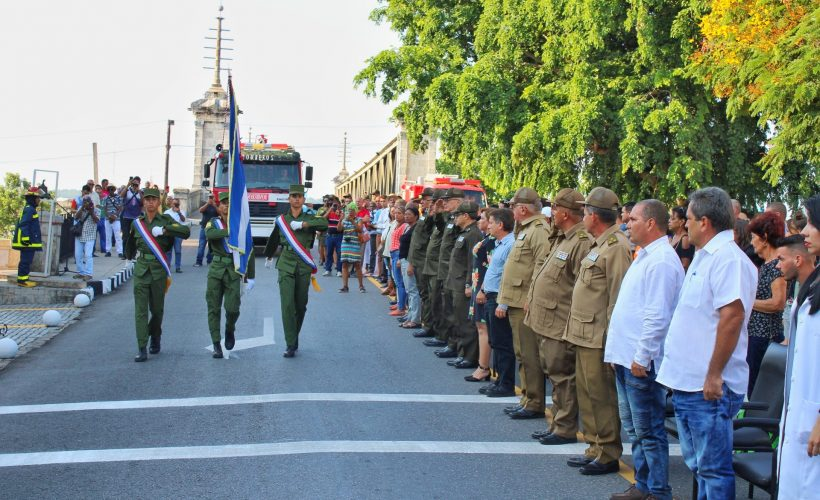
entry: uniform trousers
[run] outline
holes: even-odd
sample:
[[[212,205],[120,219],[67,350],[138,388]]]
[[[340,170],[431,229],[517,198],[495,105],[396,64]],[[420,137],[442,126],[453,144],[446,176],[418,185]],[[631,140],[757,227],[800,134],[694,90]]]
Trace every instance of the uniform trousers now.
[[[304,319],[307,306],[311,275],[309,270],[297,270],[293,272],[279,270],[278,277],[283,326],[287,348],[298,348],[298,338]]]
[[[442,319],[442,325],[444,340],[448,342],[448,347],[453,350],[458,350],[458,340],[456,334],[456,320],[455,316],[452,292],[445,287],[443,281],[441,281],[440,295],[442,307],[441,311]]]
[[[539,343],[537,334],[528,326],[524,322],[525,314],[523,308],[509,307],[507,312],[512,327],[514,344],[516,351],[516,356],[520,364],[519,369],[522,392],[522,407],[532,411],[541,412],[545,411],[545,378],[541,366],[539,355]]]
[[[448,332],[446,328],[446,321],[443,315],[443,297],[442,295],[443,281],[437,279],[436,275],[427,275],[430,293],[430,303],[432,323],[432,327],[435,332],[437,340],[444,341],[448,341]]]
[[[553,420],[549,428],[549,432],[565,438],[575,438],[578,430],[578,403],[576,391],[576,375],[575,371],[576,357],[576,350],[574,345],[568,342],[539,335],[539,356],[543,373],[548,377],[553,387],[551,412],[553,416]]]
[[[160,337],[162,333],[161,327],[164,313],[164,303],[167,275],[155,258],[153,262],[146,262],[141,258],[136,261],[133,280],[134,284],[135,318],[136,334],[139,349],[147,346],[149,337]],[[153,274],[159,274],[161,270],[161,277],[154,279]]]
[[[497,307],[497,293],[486,292],[487,301],[485,311],[487,317],[489,340],[492,351],[492,363],[493,369],[497,374],[497,385],[503,389],[515,389],[515,365],[516,361],[514,353],[512,331],[508,317],[498,318],[494,315]]]
[[[422,328],[432,330],[432,321],[430,297],[430,277],[421,272],[417,271],[423,266],[417,267],[414,264],[414,275],[416,278],[417,288],[421,301],[421,320]]]
[[[584,455],[605,464],[620,459],[623,450],[620,434],[621,427],[614,371],[609,364],[603,361],[604,349],[576,346],[576,380],[579,411],[584,439],[589,446]]]
[[[241,277],[231,270],[226,269],[221,275],[216,276],[209,274],[207,282],[206,299],[208,324],[212,342],[217,343],[221,341],[221,309],[224,305],[226,320],[225,332],[235,332],[235,326],[240,314]]]
[[[464,358],[466,362],[478,363],[478,332],[474,321],[469,320],[469,309],[470,299],[465,296],[464,288],[461,289],[450,292],[452,296],[454,325],[452,330],[457,342],[457,347],[458,355]]]
[[[24,248],[20,250],[20,258],[18,266],[18,281],[28,281],[30,277],[30,270],[34,257],[35,249]]]

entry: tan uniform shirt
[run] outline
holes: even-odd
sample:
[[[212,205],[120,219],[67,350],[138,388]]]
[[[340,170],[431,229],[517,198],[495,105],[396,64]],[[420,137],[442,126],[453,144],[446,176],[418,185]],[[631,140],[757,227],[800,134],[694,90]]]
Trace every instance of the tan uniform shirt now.
[[[586,257],[582,260],[578,277],[573,289],[570,315],[566,328],[565,340],[582,347],[602,349],[605,343],[605,336],[623,278],[631,262],[631,249],[626,237],[619,229],[617,225],[613,225],[594,241]]]
[[[528,297],[528,312],[524,322],[537,333],[556,340],[562,340],[569,315],[574,286],[579,273],[582,261],[588,253],[593,241],[590,235],[583,229],[583,224],[580,222],[565,232],[557,228],[553,250],[534,276]]]
[[[543,216],[539,213],[519,223],[515,231],[515,239],[509,255],[505,263],[497,302],[509,307],[522,308],[526,299],[533,276],[535,270],[540,268],[549,252],[549,238],[548,225]]]

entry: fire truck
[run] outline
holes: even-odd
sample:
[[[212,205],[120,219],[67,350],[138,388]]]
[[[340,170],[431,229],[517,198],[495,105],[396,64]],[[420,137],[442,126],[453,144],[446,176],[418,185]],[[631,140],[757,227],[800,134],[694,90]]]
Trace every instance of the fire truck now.
[[[288,196],[290,184],[304,184],[306,188],[312,187],[313,167],[306,165],[303,178],[303,164],[300,154],[292,146],[285,144],[268,144],[263,135],[258,141],[252,144],[240,143],[241,159],[244,170],[248,195],[252,237],[255,244],[264,244],[275,226],[275,218],[289,210]],[[229,153],[217,144],[214,156],[203,168],[203,187],[207,188],[212,186],[212,193],[217,200],[220,193],[229,190]]]
[[[465,195],[465,201],[473,201],[480,207],[487,207],[487,197],[480,180],[472,179],[462,179],[455,175],[435,174],[428,174],[424,179],[420,178],[415,182],[405,181],[402,185],[402,197],[407,201],[414,199],[421,195],[422,191],[427,187],[442,189],[455,188],[461,189]]]

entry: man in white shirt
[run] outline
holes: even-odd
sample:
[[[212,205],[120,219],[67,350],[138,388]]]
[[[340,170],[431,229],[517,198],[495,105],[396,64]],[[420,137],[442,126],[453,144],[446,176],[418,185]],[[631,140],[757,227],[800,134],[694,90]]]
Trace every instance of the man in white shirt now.
[[[732,420],[738,412],[747,388],[748,368],[746,357],[748,340],[747,327],[755,297],[757,282],[757,271],[752,263],[734,242],[733,233],[734,219],[730,197],[718,187],[708,187],[691,193],[687,215],[687,226],[690,241],[695,245],[696,252],[683,284],[665,342],[663,360],[656,380],[673,390],[673,399],[682,453],[687,465],[695,475],[702,498],[735,498],[735,480],[732,464]]]
[[[666,389],[655,381],[663,354],[663,345],[684,277],[684,271],[679,258],[666,237],[669,217],[665,204],[657,200],[649,199],[637,203],[628,215],[627,227],[632,243],[641,247],[623,279],[609,325],[604,360],[614,367],[621,423],[631,441],[636,483],[624,492],[612,495],[611,500],[640,500],[651,494],[653,498],[671,499],[671,488],[668,481],[668,442],[664,426]]]

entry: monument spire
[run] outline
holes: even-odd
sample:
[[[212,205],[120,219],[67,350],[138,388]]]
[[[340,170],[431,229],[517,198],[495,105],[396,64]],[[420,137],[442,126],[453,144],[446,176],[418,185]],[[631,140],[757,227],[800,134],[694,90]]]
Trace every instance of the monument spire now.
[[[212,85],[214,87],[221,87],[220,73],[221,69],[221,63],[222,59],[221,55],[222,47],[222,22],[224,18],[222,16],[223,6],[219,5],[219,13],[217,17],[216,41],[215,48],[214,79]]]

